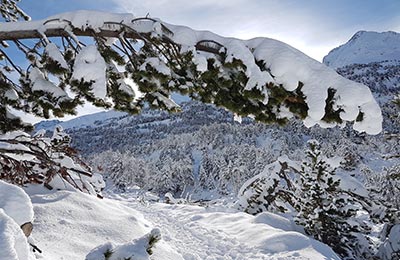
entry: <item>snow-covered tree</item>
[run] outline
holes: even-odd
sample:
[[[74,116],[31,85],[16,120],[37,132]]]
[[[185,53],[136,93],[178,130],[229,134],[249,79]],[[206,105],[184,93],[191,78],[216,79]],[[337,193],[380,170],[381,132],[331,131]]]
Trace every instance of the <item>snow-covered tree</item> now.
[[[345,259],[373,259],[377,249],[368,235],[374,223],[393,223],[394,214],[391,207],[386,207],[382,201],[362,192],[357,192],[349,188],[349,184],[341,185],[341,178],[335,174],[335,170],[338,165],[333,158],[328,158],[321,153],[318,141],[312,140],[308,142],[309,148],[306,152],[306,157],[301,163],[290,160],[286,157],[281,157],[275,162],[267,166],[264,171],[250,179],[244,184],[239,192],[238,207],[251,214],[257,214],[264,211],[269,211],[291,215],[296,223],[303,227],[305,233],[331,246],[333,250]],[[347,180],[352,180],[349,175]]]
[[[47,118],[52,115],[59,116],[75,113],[76,106],[86,101],[101,107],[118,109],[134,113],[139,112],[146,102],[153,107],[176,111],[181,108],[169,98],[172,91],[186,94],[195,99],[225,107],[241,116],[250,115],[258,121],[284,123],[294,115],[302,119],[307,126],[318,124],[340,124],[346,121],[354,121],[354,129],[374,134],[380,132],[381,111],[366,86],[346,80],[331,70],[282,42],[266,38],[259,38],[246,41],[224,37],[208,32],[195,31],[187,27],[171,25],[155,18],[84,11],[56,15],[40,21],[24,22],[13,22],[14,18],[5,18],[9,22],[1,24],[0,41],[8,42],[26,58],[29,65],[24,67],[7,48],[1,47],[0,58],[5,61],[0,74],[1,84],[0,100],[2,121],[11,123],[2,125],[2,132],[23,128],[23,124],[14,118],[10,107]],[[3,8],[16,1],[2,1]],[[134,90],[132,82],[138,85],[140,93]]]
[[[355,234],[364,231],[362,226],[355,221],[356,214],[360,206],[356,199],[340,187],[340,180],[335,177],[335,169],[327,162],[327,158],[322,155],[319,143],[313,139],[309,143],[309,149],[306,151],[307,155],[306,159],[301,166],[299,182],[299,189],[296,193],[296,199],[295,206],[297,213],[294,220],[303,227],[306,233],[332,247],[333,250],[346,259],[353,259],[357,257],[358,246]]]
[[[282,42],[266,38],[259,38],[246,41],[224,37],[208,32],[195,31],[187,27],[173,25],[150,17],[82,11],[57,15],[38,21],[19,22],[18,18],[28,18],[12,0],[1,0],[3,20],[0,27],[0,40],[2,44],[0,51],[1,68],[0,73],[0,132],[5,133],[9,131],[31,128],[14,115],[15,109],[45,118],[75,113],[78,105],[89,102],[97,106],[136,113],[140,112],[145,104],[170,111],[177,111],[181,109],[170,97],[171,93],[176,92],[187,95],[193,99],[223,107],[241,116],[250,116],[261,122],[274,123],[284,123],[294,116],[300,118],[306,126],[319,124],[332,126],[353,120],[355,130],[376,134],[381,131],[381,112],[370,92],[365,86],[346,80],[331,70]],[[237,174],[241,167],[232,167]],[[27,59],[20,61],[21,55]]]

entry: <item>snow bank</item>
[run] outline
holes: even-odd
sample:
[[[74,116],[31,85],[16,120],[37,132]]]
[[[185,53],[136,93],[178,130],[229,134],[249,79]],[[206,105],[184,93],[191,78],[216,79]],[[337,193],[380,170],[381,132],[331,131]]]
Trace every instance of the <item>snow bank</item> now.
[[[149,260],[150,255],[149,252],[153,253],[152,252],[154,244],[150,246],[150,240],[155,239],[154,243],[161,239],[160,230],[154,228],[150,233],[140,238],[124,244],[116,246],[112,243],[107,243],[98,247],[94,249],[86,256],[86,260],[97,260],[104,259],[106,255],[112,255],[106,260],[132,259],[139,260]]]
[[[235,239],[241,243],[251,246],[257,251],[261,252],[266,258],[271,259],[340,259],[329,247],[320,242],[310,238],[300,233],[288,230],[289,226],[282,218],[274,214],[263,214],[262,217],[254,217],[244,213],[227,214],[217,213],[203,213],[198,221],[206,227],[221,230],[228,236]]]
[[[107,199],[99,199],[93,196],[74,191],[47,191],[39,187],[31,186],[26,189],[32,199],[36,218],[35,223],[35,238],[38,242],[38,246],[42,249],[44,258],[53,260],[64,259],[85,259],[85,256],[94,248],[108,242],[122,245],[126,244],[133,239],[141,237],[152,230],[152,224],[144,219],[141,213],[134,209],[126,206],[122,203],[118,201]],[[174,260],[179,258],[165,242],[161,241],[155,245],[154,254],[164,255],[169,256],[166,259]]]
[[[23,189],[15,185],[12,185],[0,180],[0,208],[20,226],[25,223],[33,221],[34,211],[29,196],[25,193]]]
[[[27,240],[22,230],[18,224],[9,216],[5,212],[1,207],[0,210],[0,259],[9,260],[29,260],[34,259],[33,255],[31,254]]]
[[[27,260],[34,259],[29,247],[27,240],[20,226],[25,223],[33,221],[33,207],[27,194],[19,187],[4,182],[0,180],[0,259],[9,260]]]
[[[292,223],[282,217],[272,213],[263,213],[256,217],[242,212],[237,212],[215,206],[207,208],[182,204],[171,205],[160,203],[153,203],[146,206],[135,202],[127,204],[141,211],[146,218],[156,224],[161,231],[164,240],[168,242],[185,259],[192,260],[215,259],[250,259],[254,260],[269,259],[339,259],[331,248],[315,240],[293,231]]]
[[[158,228],[162,238],[153,248],[153,253],[150,258],[156,260],[184,260],[223,259],[250,259],[254,260],[271,259],[339,259],[329,247],[315,240],[293,231],[292,224],[280,216],[270,213],[261,214],[256,217],[244,213],[230,212],[220,208],[207,208],[179,204],[171,205],[160,203],[144,204],[132,197],[126,198],[117,196],[113,199],[97,199],[92,196],[78,192],[60,191],[55,192],[39,190],[35,187],[30,187],[26,190],[31,195],[34,207],[36,219],[35,224],[35,237],[44,253],[43,258],[52,260],[67,259],[101,259],[102,254],[108,250],[117,252],[112,259],[118,256],[125,257],[132,253],[136,253],[135,257],[141,256],[144,260],[149,255],[142,250],[151,229]]]

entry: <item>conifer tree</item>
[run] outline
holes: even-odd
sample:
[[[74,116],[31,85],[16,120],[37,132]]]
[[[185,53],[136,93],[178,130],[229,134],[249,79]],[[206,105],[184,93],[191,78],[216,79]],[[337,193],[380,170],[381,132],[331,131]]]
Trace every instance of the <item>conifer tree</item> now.
[[[376,223],[386,223],[394,213],[378,200],[374,200],[370,197],[365,197],[343,188],[340,184],[340,178],[335,176],[335,167],[321,152],[319,143],[315,140],[308,141],[309,148],[306,152],[306,158],[300,163],[290,160],[286,157],[279,158],[277,162],[268,165],[262,173],[253,177],[244,184],[239,193],[238,207],[251,214],[257,214],[264,211],[269,211],[291,215],[296,223],[303,227],[306,234],[332,247],[334,251],[344,259],[373,259],[376,249],[368,236],[371,228],[368,223],[357,217],[360,211],[369,214],[369,221]]]
[[[331,70],[280,42],[269,39],[262,39],[251,41],[233,40],[213,34],[200,34],[188,28],[165,24],[160,20],[147,17],[135,17],[131,15],[103,14],[85,11],[72,14],[62,14],[40,21],[19,24],[18,17],[28,18],[17,6],[15,0],[2,0],[1,4],[4,21],[1,25],[0,36],[3,46],[0,50],[0,59],[3,63],[0,73],[0,117],[4,123],[0,125],[0,132],[29,128],[13,115],[11,108],[46,118],[53,116],[61,117],[67,114],[75,114],[78,105],[88,102],[100,107],[116,109],[133,113],[139,113],[144,105],[170,111],[179,111],[180,107],[170,97],[173,92],[184,94],[194,99],[224,107],[240,116],[251,116],[262,122],[283,124],[294,116],[303,120],[308,126],[324,122],[333,125],[353,120],[355,129],[375,134],[380,131],[381,114],[376,102],[364,86],[347,81]],[[303,69],[294,69],[291,64],[275,66],[285,60],[266,50],[275,49],[291,56]],[[364,98],[342,104],[348,84],[353,86]],[[332,79],[328,86],[315,87],[325,77]],[[25,57],[28,64],[17,62],[16,55]],[[190,37],[179,37],[184,30]],[[20,52],[9,51],[8,44]],[[313,100],[319,94],[322,100]],[[303,76],[298,71],[307,71]],[[138,86],[139,92],[134,89],[134,85]],[[99,21],[99,14],[105,20]]]
[[[359,226],[354,220],[358,208],[355,200],[340,188],[340,181],[334,178],[335,170],[326,162],[326,158],[322,156],[319,143],[315,140],[308,141],[309,148],[306,152],[307,156],[301,167],[297,193],[295,206],[297,213],[294,220],[303,227],[306,233],[332,247],[333,250],[346,259],[354,259],[354,252],[351,252],[358,246],[355,237],[353,233],[362,231]]]

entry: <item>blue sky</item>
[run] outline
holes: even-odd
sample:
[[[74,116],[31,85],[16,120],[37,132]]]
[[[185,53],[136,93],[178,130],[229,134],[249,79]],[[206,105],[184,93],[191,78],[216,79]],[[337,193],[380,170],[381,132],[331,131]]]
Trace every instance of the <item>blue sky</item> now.
[[[22,0],[21,7],[36,20],[53,14],[81,9],[98,10],[112,12],[131,12],[141,17],[148,13],[153,17],[157,17],[167,22],[186,25],[196,29],[209,30],[225,36],[231,36],[245,39],[260,36],[274,38],[285,42],[299,49],[315,59],[320,60],[333,48],[348,41],[354,33],[360,30],[386,31],[390,30],[400,32],[400,0],[263,0],[205,0],[197,1],[175,0],[37,0]]]

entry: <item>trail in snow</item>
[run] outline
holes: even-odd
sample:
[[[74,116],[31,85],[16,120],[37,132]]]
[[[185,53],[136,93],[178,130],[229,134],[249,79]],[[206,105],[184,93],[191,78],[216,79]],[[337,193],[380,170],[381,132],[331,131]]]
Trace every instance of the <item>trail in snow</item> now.
[[[105,243],[110,242],[121,245],[141,237],[154,228],[160,228],[162,238],[155,246],[154,253],[149,259],[156,260],[225,260],[232,259],[241,260],[250,259],[254,260],[265,259],[277,260],[306,259],[339,259],[329,247],[319,242],[294,231],[289,220],[272,213],[263,213],[255,217],[246,213],[230,210],[226,207],[218,206],[203,207],[185,204],[177,204],[173,205],[156,202],[143,202],[137,194],[108,194],[106,198],[101,200],[89,195],[78,192],[68,191],[45,191],[34,189],[27,189],[33,204],[35,216],[33,235],[38,245],[43,251],[43,260],[70,260],[83,259],[94,248]]]
[[[261,254],[252,247],[240,242],[236,239],[230,237],[221,230],[217,230],[200,225],[196,220],[196,215],[190,216],[191,214],[184,213],[180,210],[174,210],[174,206],[156,206],[152,204],[138,208],[138,204],[131,204],[131,206],[137,208],[144,216],[144,217],[155,225],[160,227],[164,233],[163,237],[170,245],[175,247],[175,250],[183,256],[185,260],[210,259],[265,259],[265,254]],[[192,213],[196,211],[203,212],[205,211],[200,209],[194,209]]]
[[[221,260],[230,259],[245,260],[250,259],[254,260],[261,259],[338,259],[330,248],[314,240],[308,238],[296,232],[290,231],[292,228],[286,219],[270,218],[269,222],[275,222],[276,228],[256,220],[253,216],[240,212],[230,212],[226,209],[218,208],[208,208],[184,204],[171,205],[163,203],[142,203],[135,199],[113,194],[112,199],[119,200],[126,206],[133,208],[141,213],[145,219],[161,230],[162,239],[186,260]],[[282,226],[287,226],[286,230],[281,230]]]

